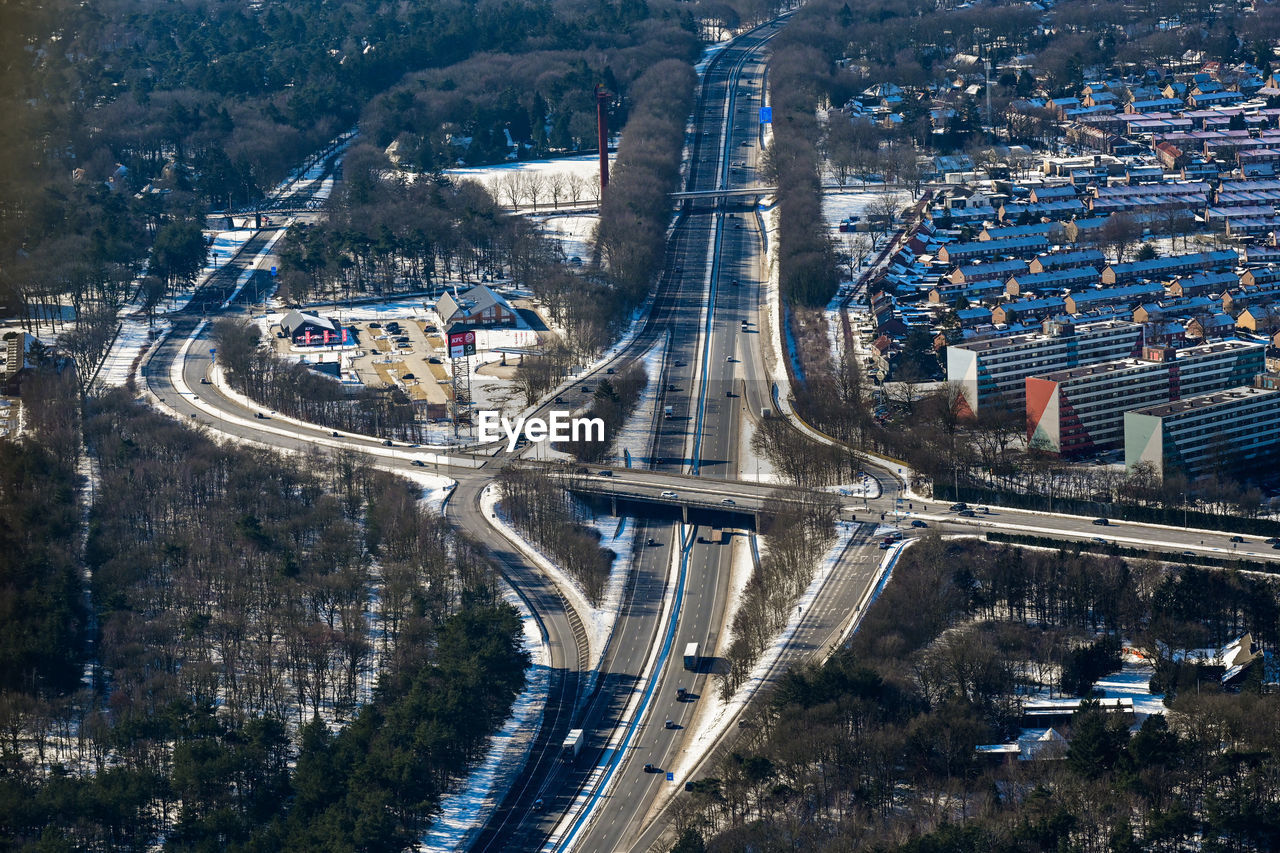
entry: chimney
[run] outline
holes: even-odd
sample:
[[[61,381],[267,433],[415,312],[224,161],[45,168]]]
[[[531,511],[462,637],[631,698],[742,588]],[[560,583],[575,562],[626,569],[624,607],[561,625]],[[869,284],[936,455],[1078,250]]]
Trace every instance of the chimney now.
[[[608,170],[609,166],[608,153],[608,135],[607,102],[610,94],[598,83],[595,88],[597,103],[600,184],[602,198],[608,183]]]

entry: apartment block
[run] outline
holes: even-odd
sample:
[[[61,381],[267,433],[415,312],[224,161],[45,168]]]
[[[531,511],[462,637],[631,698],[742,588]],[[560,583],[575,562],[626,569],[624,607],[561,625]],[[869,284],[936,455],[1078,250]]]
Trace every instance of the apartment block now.
[[[1124,413],[1129,410],[1175,401],[1183,398],[1249,384],[1265,369],[1265,345],[1235,340],[1226,340],[1176,351],[1165,347],[1146,347],[1141,357],[1120,359],[1026,378],[1027,437],[1034,447],[1066,456],[1120,449],[1124,443]]]
[[[1175,469],[1193,478],[1216,470],[1245,471],[1252,467],[1274,467],[1280,446],[1280,391],[1256,387],[1238,387],[1227,390],[1189,397],[1176,401],[1132,410],[1124,414],[1125,464],[1129,469],[1142,462],[1150,462],[1161,477]]]
[[[1025,408],[1026,378],[1069,368],[1135,356],[1141,353],[1143,344],[1143,326],[1131,322],[1111,320],[1082,324],[1048,319],[1039,332],[1006,336],[952,345],[947,348],[947,378],[958,385],[969,413],[976,415],[984,408],[998,403],[1018,412]]]

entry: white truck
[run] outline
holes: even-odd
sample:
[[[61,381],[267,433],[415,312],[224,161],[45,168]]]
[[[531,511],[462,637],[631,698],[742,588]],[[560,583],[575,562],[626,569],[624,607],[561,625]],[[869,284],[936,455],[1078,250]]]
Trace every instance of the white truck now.
[[[577,758],[581,751],[583,739],[583,729],[571,729],[564,740],[562,746],[562,758],[564,761],[571,762]]]
[[[664,418],[669,420],[674,418],[674,407],[669,405],[664,407]]]
[[[699,666],[699,647],[697,642],[691,642],[686,645],[684,652],[684,669],[692,671],[696,671]]]

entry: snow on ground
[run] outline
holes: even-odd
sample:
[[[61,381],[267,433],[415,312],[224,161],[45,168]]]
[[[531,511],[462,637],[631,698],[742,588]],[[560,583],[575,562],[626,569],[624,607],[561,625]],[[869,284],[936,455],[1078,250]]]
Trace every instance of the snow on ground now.
[[[841,221],[850,216],[857,216],[861,221],[865,221],[873,206],[887,195],[892,198],[897,208],[905,207],[911,200],[909,193],[883,185],[870,184],[865,187],[852,186],[842,189],[824,190],[822,200],[823,214],[835,238],[839,239],[846,236],[838,231],[838,226]]]
[[[602,536],[602,544],[615,552],[615,557],[600,606],[592,607],[580,584],[566,573],[536,545],[525,539],[504,514],[498,511],[499,490],[492,483],[481,491],[481,508],[494,526],[517,546],[528,560],[551,579],[583,618],[590,650],[590,669],[596,670],[606,647],[619,611],[626,576],[630,569],[633,551],[635,526],[626,519],[598,518],[593,523]]]
[[[1151,694],[1150,682],[1155,672],[1154,664],[1133,654],[1126,653],[1121,669],[1100,678],[1093,686],[1107,699],[1132,699],[1135,716],[1134,730],[1141,726],[1147,717],[1153,714],[1164,714],[1167,710],[1163,704],[1164,694]],[[1079,701],[1079,697],[1065,696],[1051,696],[1049,688],[1042,687],[1029,693],[1025,699],[1044,705],[1072,706]]]
[[[1150,681],[1154,674],[1154,665],[1144,662],[1126,662],[1119,671],[1103,677],[1096,682],[1095,688],[1103,691],[1105,699],[1128,698],[1133,699],[1135,715],[1135,726],[1139,726],[1149,715],[1166,713],[1163,703],[1164,695],[1150,693]]]
[[[563,158],[511,162],[487,166],[458,168],[445,170],[445,174],[454,178],[475,180],[490,188],[501,204],[510,203],[501,187],[501,181],[505,176],[516,174],[545,178],[558,174],[567,176],[574,175],[583,181],[599,182],[599,162],[597,153]],[[549,191],[544,191],[539,202],[539,208],[553,209]],[[583,191],[578,203],[596,204],[593,192]],[[565,194],[559,201],[562,206],[571,202]],[[611,170],[616,159],[616,151],[610,153]],[[521,204],[528,204],[527,198]]]
[[[660,388],[663,362],[666,351],[665,340],[652,346],[642,357],[642,362],[647,378],[647,383],[635,408],[625,423],[613,438],[609,460],[612,464],[640,467],[646,467],[649,461],[647,454],[651,445],[652,427],[655,417],[660,417],[657,411],[662,392]],[[630,452],[630,464],[626,458],[626,452]]]
[[[741,421],[738,470],[740,479],[752,482],[785,485],[785,480],[773,467],[770,461],[751,451],[751,446],[757,426],[756,422],[752,417]]]
[[[878,480],[864,473],[857,482],[824,487],[824,491],[833,492],[843,497],[862,498],[869,498],[874,499],[880,497],[882,490]]]
[[[502,728],[490,738],[490,746],[484,760],[440,802],[439,815],[416,848],[420,851],[449,851],[466,849],[474,836],[485,824],[504,796],[521,769],[540,730],[548,691],[549,671],[547,651],[537,624],[524,601],[504,582],[503,597],[520,612],[523,626],[523,645],[531,657],[531,664],[526,670],[526,687],[514,700],[510,715]]]
[[[572,263],[575,257],[584,264],[592,257],[594,232],[599,220],[598,215],[576,214],[539,214],[528,217],[533,221],[538,223],[544,234],[558,243],[566,259]]]

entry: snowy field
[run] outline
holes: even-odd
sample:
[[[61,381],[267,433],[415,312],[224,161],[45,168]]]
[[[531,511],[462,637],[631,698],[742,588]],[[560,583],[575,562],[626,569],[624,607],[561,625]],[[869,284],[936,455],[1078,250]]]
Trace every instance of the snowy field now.
[[[841,189],[829,189],[824,191],[822,201],[823,214],[834,235],[839,238],[846,236],[838,232],[838,226],[841,221],[850,216],[856,216],[865,221],[873,206],[887,195],[885,185],[870,184],[865,187],[857,185]],[[889,188],[887,192],[898,210],[911,203],[910,193]]]
[[[599,160],[597,155],[591,154],[564,158],[512,162],[502,164],[478,167],[469,167],[446,170],[445,174],[453,178],[476,180],[491,190],[501,204],[509,205],[510,201],[503,189],[503,182],[508,176],[517,175],[527,178],[537,178],[547,180],[557,175],[599,185]],[[578,200],[577,205],[599,203],[594,189],[584,189]],[[553,208],[549,190],[543,190],[537,207],[549,209]],[[560,199],[560,205],[573,204],[567,192]],[[616,159],[616,152],[610,152],[611,169]],[[521,206],[530,205],[529,200],[524,199]]]
[[[528,218],[538,223],[544,234],[558,243],[566,260],[572,263],[572,259],[577,258],[584,264],[588,263],[593,253],[592,244],[595,230],[600,218],[595,215],[573,214],[575,215],[536,215]]]

